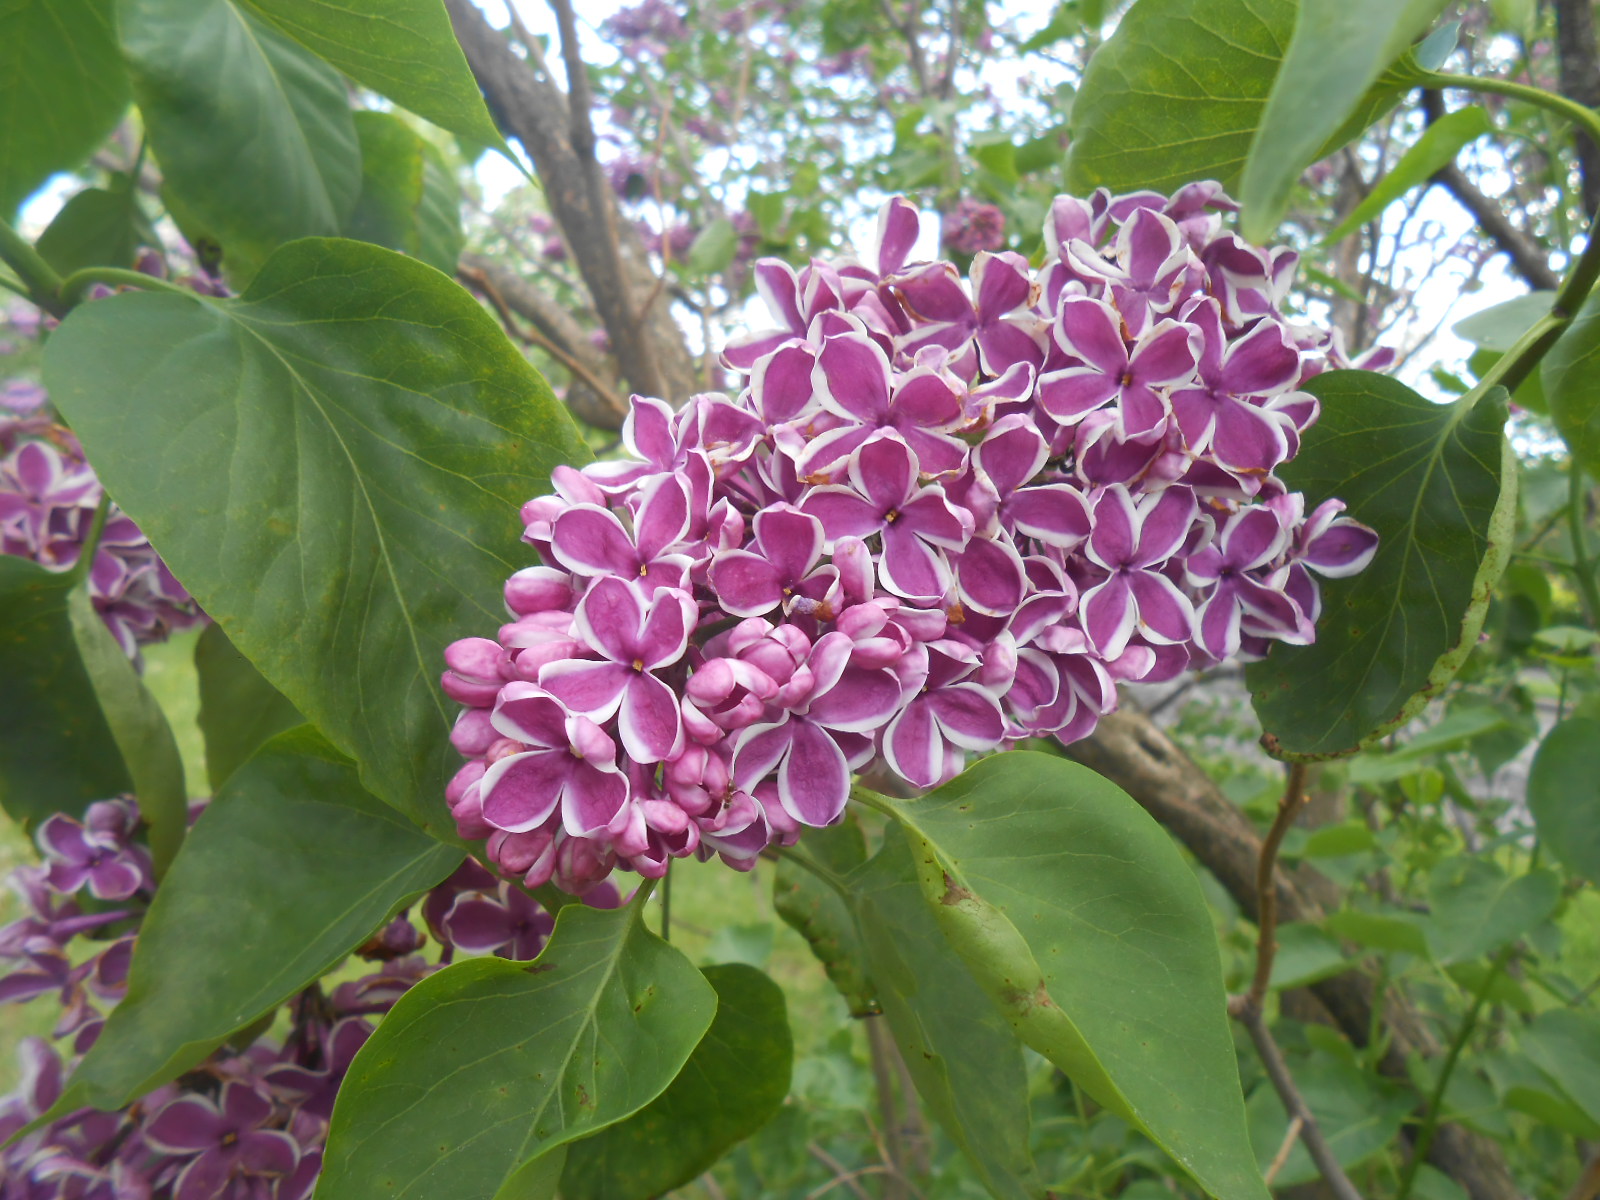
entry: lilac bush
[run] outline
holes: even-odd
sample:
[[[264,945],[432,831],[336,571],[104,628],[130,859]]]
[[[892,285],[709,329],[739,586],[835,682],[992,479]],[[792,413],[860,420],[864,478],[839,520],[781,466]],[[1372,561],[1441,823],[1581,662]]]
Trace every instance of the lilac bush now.
[[[422,953],[427,938],[401,913],[356,952],[377,969],[324,991],[315,984],[290,1004],[288,1033],[279,1044],[266,1037],[242,1048],[230,1044],[173,1082],[112,1113],[85,1108],[64,1114],[0,1150],[0,1200],[307,1200],[314,1187],[338,1087],[374,1025],[409,988],[462,952],[531,961],[544,948],[554,919],[524,892],[470,860],[423,898],[421,914],[439,949],[434,962]],[[53,1000],[62,1012],[51,1033],[70,1042],[65,1056],[42,1037],[25,1038],[18,1048],[22,1082],[14,1094],[0,1098],[0,1142],[12,1137],[53,1107],[75,1060],[95,1042],[109,1008],[124,996],[135,933],[156,888],[134,801],[114,799],[91,804],[81,820],[61,813],[42,822],[37,839],[44,863],[14,870],[10,882],[25,906],[25,915],[0,930],[0,1003]],[[583,897],[591,906],[616,907],[623,899],[607,885]]]
[[[968,757],[1029,737],[1083,738],[1116,703],[1115,681],[1157,681],[1316,636],[1320,576],[1349,576],[1371,560],[1377,537],[1329,499],[1312,511],[1275,476],[1319,411],[1301,383],[1345,358],[1336,336],[1290,321],[1281,310],[1296,260],[1293,251],[1252,247],[1222,227],[1233,202],[1207,182],[1175,193],[1057,198],[1045,227],[1046,263],[1036,272],[1020,254],[977,248],[967,282],[951,262],[907,262],[920,227],[914,206],[900,198],[884,207],[876,263],[816,261],[798,272],[774,259],[754,268],[776,327],[735,338],[722,353],[740,388],[697,396],[681,410],[637,396],[623,434],[627,457],[555,472],[555,492],[524,505],[525,539],[543,559],[506,583],[510,620],[494,638],[466,638],[449,647],[443,689],[464,706],[453,739],[467,761],[446,792],[461,836],[487,839],[487,857],[507,875],[580,893],[619,867],[659,878],[672,858],[696,854],[748,870],[762,849],[839,819],[856,771],[886,790],[919,791],[954,777]]]

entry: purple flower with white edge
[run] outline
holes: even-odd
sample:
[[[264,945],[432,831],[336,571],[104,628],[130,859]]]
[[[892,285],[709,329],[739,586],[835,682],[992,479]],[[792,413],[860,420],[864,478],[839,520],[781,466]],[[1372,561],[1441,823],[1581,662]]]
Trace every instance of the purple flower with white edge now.
[[[939,485],[918,486],[918,460],[907,444],[891,434],[878,434],[851,455],[848,471],[851,486],[833,485],[814,488],[800,508],[820,520],[830,544],[842,538],[880,536],[883,548],[879,562],[879,577],[888,590],[904,599],[933,602],[941,598],[950,586],[949,568],[939,551],[962,549],[971,532],[971,514],[952,505]]]
[[[558,812],[563,826],[579,837],[608,825],[626,800],[626,782],[616,763],[616,744],[592,719],[569,712],[557,699],[533,684],[514,682],[504,687],[491,718],[495,729],[524,750],[507,754],[490,765],[479,786],[483,819],[495,828],[516,834],[535,830]]]
[[[105,900],[125,900],[153,886],[148,850],[130,840],[138,819],[132,804],[118,799],[91,803],[81,823],[61,813],[48,818],[41,826],[37,838],[48,868],[50,886],[68,895],[86,886],[95,898]]]
[[[448,649],[443,688],[466,707],[451,737],[467,761],[445,790],[461,836],[486,839],[486,858],[507,876],[580,893],[619,868],[657,879],[676,857],[717,855],[739,870],[842,813],[854,769],[901,791],[937,785],[967,758],[1023,736],[1084,737],[1116,703],[1115,680],[1166,680],[1187,669],[1309,638],[1320,601],[1316,573],[1356,570],[1371,557],[1375,535],[1326,505],[1313,513],[1273,475],[1317,415],[1316,399],[1294,389],[1322,368],[1346,364],[1337,335],[1286,322],[1279,306],[1296,261],[1291,251],[1252,248],[1221,229],[1233,205],[1214,183],[1175,192],[1057,198],[1044,230],[1050,262],[1036,274],[1021,257],[971,243],[984,220],[970,203],[957,217],[972,279],[944,261],[906,266],[920,227],[915,209],[897,198],[882,211],[876,256],[800,267],[763,259],[751,271],[777,325],[733,340],[721,360],[740,377],[727,392],[694,396],[681,411],[635,396],[620,459],[553,473],[553,492],[524,505],[525,538],[550,565],[519,570],[505,589],[513,619],[492,638],[465,639]],[[497,901],[480,886],[460,906],[488,920]]]
[[[694,600],[679,590],[664,588],[645,601],[633,585],[611,575],[597,579],[574,612],[574,632],[602,661],[576,660],[546,664],[539,672],[539,684],[576,713],[601,722],[618,713],[622,745],[630,757],[641,762],[661,762],[682,750],[682,724],[676,695],[654,672],[676,663],[682,657],[697,619]]]
[[[1157,569],[1179,551],[1197,515],[1196,497],[1186,488],[1172,487],[1136,501],[1125,486],[1113,485],[1099,494],[1092,507],[1092,529],[1085,545],[1085,556],[1109,575],[1083,593],[1080,608],[1085,632],[1096,649],[1108,659],[1118,657],[1136,631],[1156,642],[1179,643],[1192,638],[1194,617],[1191,601]]]
[[[1061,303],[1055,337],[1065,353],[1083,364],[1045,373],[1039,380],[1040,405],[1049,416],[1067,426],[1115,401],[1119,433],[1123,439],[1135,439],[1163,430],[1171,408],[1165,390],[1187,383],[1196,373],[1200,338],[1192,326],[1165,319],[1145,330],[1130,349],[1123,339],[1121,318],[1107,302],[1087,297],[1066,297]]]
[[[224,1195],[231,1184],[242,1179],[280,1180],[293,1174],[300,1158],[299,1144],[285,1131],[263,1128],[273,1114],[273,1101],[261,1090],[241,1082],[224,1083],[218,1101],[193,1093],[178,1097],[152,1116],[142,1130],[145,1142],[162,1153],[190,1158],[176,1181],[172,1200],[209,1200]]]

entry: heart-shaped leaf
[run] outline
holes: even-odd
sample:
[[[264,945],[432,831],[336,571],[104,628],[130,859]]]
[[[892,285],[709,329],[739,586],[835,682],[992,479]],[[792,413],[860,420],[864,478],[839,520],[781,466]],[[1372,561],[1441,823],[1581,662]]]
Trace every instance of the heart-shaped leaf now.
[[[577,429],[541,379],[472,297],[433,269],[392,251],[352,241],[308,240],[281,248],[237,302],[153,293],[120,295],[78,307],[49,341],[45,382],[113,494],[151,539],[173,571],[269,682],[361,767],[366,787],[444,838],[452,835],[440,791],[459,760],[447,742],[455,710],[436,687],[445,646],[458,636],[492,634],[505,619],[498,600],[505,577],[531,559],[520,543],[519,504],[545,490],[554,465],[587,456]]]
[[[711,1024],[717,1003],[715,990],[682,954],[643,927],[638,904],[607,912],[574,904],[561,908],[551,940],[533,964],[489,957],[458,962],[407,991],[357,1055],[338,1094],[317,1195],[325,1200],[451,1200],[508,1195],[504,1185],[551,1150],[631,1116],[667,1090]]]
[[[1406,722],[1451,679],[1476,643],[1492,589],[1509,559],[1515,515],[1516,460],[1503,431],[1508,401],[1503,388],[1449,405],[1435,405],[1392,378],[1365,371],[1336,371],[1317,376],[1306,387],[1321,400],[1321,419],[1305,433],[1299,456],[1279,470],[1284,482],[1314,505],[1332,497],[1345,500],[1350,515],[1375,529],[1381,540],[1371,565],[1355,577],[1321,581],[1322,609],[1313,646],[1275,645],[1265,660],[1249,665],[1246,675],[1257,714],[1284,757],[1320,758],[1348,753]]]

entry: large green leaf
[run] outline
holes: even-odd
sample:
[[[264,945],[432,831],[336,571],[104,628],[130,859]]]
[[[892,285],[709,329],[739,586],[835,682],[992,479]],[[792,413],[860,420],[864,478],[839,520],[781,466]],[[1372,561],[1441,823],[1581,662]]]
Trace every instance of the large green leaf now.
[[[109,133],[129,101],[128,79],[116,38],[116,0],[0,0],[0,219],[8,219],[13,209],[54,172],[79,166]]]
[[[1293,32],[1254,135],[1241,179],[1242,233],[1248,239],[1261,243],[1275,234],[1300,175],[1358,107],[1383,70],[1436,18],[1445,0],[1300,0]]]
[[[337,234],[360,190],[360,154],[344,81],[337,72],[233,0],[120,0],[122,40],[152,150],[161,165],[167,190],[179,200],[185,212],[221,242],[229,262],[247,276],[274,246],[301,236]]]
[[[429,838],[361,788],[353,766],[307,726],[282,734],[235,774],[195,827],[157,893],[137,939],[127,996],[113,1011],[102,1033],[71,1079],[57,1109],[64,1112],[83,1104],[115,1109],[191,1067],[234,1032],[269,1012],[330,969],[399,907],[447,875],[458,864],[460,853]]]
[[[1600,478],[1600,291],[1590,295],[1573,321],[1544,358],[1541,371],[1550,413],[1573,455],[1592,477]]]
[[[1590,717],[1571,717],[1557,724],[1543,739],[1534,757],[1525,795],[1539,832],[1541,843],[1569,872],[1600,885],[1600,780],[1600,720]]]
[[[906,836],[891,825],[881,851],[849,880],[878,998],[921,1099],[955,1143],[964,1151],[991,1195],[1004,1200],[1026,1200],[1045,1194],[1030,1154],[1031,1119],[1026,1068],[1019,1039],[949,943],[921,892]]]
[[[452,275],[464,240],[459,215],[460,194],[454,180],[420,136],[400,117],[392,113],[362,112],[355,115],[361,146],[363,174],[361,195],[345,226],[346,235],[399,250]]]
[[[305,721],[291,705],[230,642],[220,626],[212,623],[202,634],[195,645],[195,666],[198,679],[200,703],[198,722],[204,742],[207,773],[213,793],[219,791],[228,777],[272,737]]]
[[[829,978],[846,1001],[852,1016],[865,1017],[880,1011],[864,969],[865,953],[853,911],[837,890],[789,857],[779,861],[774,877],[773,904],[779,915],[805,939]],[[837,876],[844,876],[864,863],[867,855],[861,826],[848,816],[840,825],[809,834],[803,853]]]
[[[638,904],[609,912],[570,904],[560,911],[552,938],[533,964],[488,958],[458,962],[407,991],[358,1054],[339,1092],[317,1194],[323,1200],[456,1200],[511,1196],[503,1184],[546,1152],[622,1120],[644,1108],[672,1083],[713,1021],[717,993],[686,957],[643,927]]]
[[[132,782],[98,702],[93,685],[75,643],[68,602],[76,582],[70,574],[55,573],[20,557],[0,555],[0,678],[6,682],[0,688],[0,807],[28,831],[55,812],[80,813],[89,803],[131,790]]]
[[[1140,0],[1123,17],[1113,35],[1092,55],[1072,110],[1068,173],[1071,187],[1082,194],[1099,185],[1118,190],[1149,188],[1169,191],[1192,180],[1214,178],[1228,185],[1243,167],[1295,22],[1296,0]]]
[[[1052,755],[1017,750],[983,760],[925,799],[887,802],[910,834],[920,884],[949,940],[1025,1043],[1049,1058],[1103,1105],[1136,1122],[1219,1200],[1267,1196],[1249,1143],[1212,922],[1198,882],[1167,835],[1130,797],[1098,774]]]
[[[718,994],[714,1021],[675,1080],[661,1095],[632,1117],[569,1147],[561,1187],[562,1200],[651,1200],[687,1183],[712,1166],[726,1151],[764,1126],[778,1110],[789,1091],[793,1048],[783,992],[766,974],[744,963],[705,967],[702,973]]]
[[[45,381],[113,492],[186,586],[264,676],[362,768],[365,786],[441,836],[450,836],[440,790],[457,760],[446,737],[455,709],[436,688],[444,647],[458,636],[492,634],[504,619],[499,599],[505,577],[529,559],[519,540],[518,505],[545,490],[554,465],[587,454],[576,428],[542,381],[472,298],[432,268],[361,242],[308,240],[278,250],[238,302],[159,294],[120,295],[75,309],[46,347]]]
[[[445,6],[437,0],[365,0],[358,5],[330,0],[244,0],[257,14],[361,84],[475,145],[499,148],[512,158],[491,118],[455,36]]]
[[[1286,757],[1326,757],[1350,752],[1408,720],[1455,675],[1475,644],[1493,587],[1510,555],[1515,508],[1516,460],[1503,431],[1508,406],[1504,389],[1495,388],[1474,404],[1434,405],[1394,379],[1364,371],[1334,371],[1313,378],[1306,387],[1321,400],[1321,419],[1305,433],[1299,455],[1279,471],[1288,486],[1306,495],[1308,507],[1334,497],[1345,500],[1350,515],[1377,530],[1381,540],[1373,563],[1356,577],[1321,581],[1323,608],[1313,646],[1276,645],[1265,660],[1249,665],[1246,676],[1261,723]]]
[[[145,687],[134,666],[93,605],[85,583],[78,585],[68,597],[68,616],[74,643],[112,737],[112,745],[102,748],[101,753],[118,753],[125,763],[143,820],[149,825],[148,839],[158,877],[163,875],[185,837],[187,827],[188,797],[182,761],[172,730],[161,707]]]

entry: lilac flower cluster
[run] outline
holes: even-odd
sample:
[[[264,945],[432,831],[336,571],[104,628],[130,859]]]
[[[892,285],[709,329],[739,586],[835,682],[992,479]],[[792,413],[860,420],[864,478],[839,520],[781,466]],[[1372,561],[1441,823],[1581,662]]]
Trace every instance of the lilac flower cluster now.
[[[31,559],[53,570],[68,570],[78,563],[105,491],[71,432],[37,410],[19,416],[0,416],[0,553]],[[131,519],[112,504],[89,572],[90,595],[97,610],[129,657],[137,658],[138,648],[204,622],[204,615]]]
[[[291,1003],[291,1032],[280,1046],[262,1040],[242,1050],[226,1048],[180,1078],[119,1111],[73,1110],[0,1150],[0,1200],[308,1200],[313,1190],[338,1087],[373,1026],[404,992],[459,951],[526,960],[539,954],[555,922],[524,893],[470,860],[424,899],[421,915],[442,949],[436,964],[419,953],[425,939],[402,913],[357,952],[380,965],[372,974],[339,984],[327,995],[314,985]],[[28,914],[0,931],[0,1002],[53,997],[63,1012],[52,1033],[80,1055],[92,1044],[104,1020],[96,1001],[113,1004],[124,994],[135,929],[154,890],[148,854],[136,840],[137,808],[127,799],[92,804],[82,820],[54,815],[38,831],[43,865],[18,869],[12,880]],[[44,1038],[29,1037],[19,1047],[23,1078],[18,1092],[0,1099],[0,1142],[9,1139],[57,1103],[70,1065]],[[613,907],[623,900],[607,887],[584,897],[591,905]],[[92,953],[68,953],[72,941],[92,937]]]
[[[1371,559],[1377,538],[1329,500],[1312,512],[1274,476],[1318,411],[1299,384],[1342,356],[1335,341],[1280,314],[1295,255],[1256,248],[1223,231],[1220,214],[1234,207],[1214,184],[1176,193],[1057,199],[1047,225],[1048,263],[1036,273],[1018,253],[977,253],[967,285],[950,262],[906,263],[919,218],[904,199],[885,207],[877,263],[757,264],[758,285],[779,327],[737,339],[723,357],[745,380],[737,395],[699,394],[680,410],[636,396],[624,435],[629,457],[555,472],[555,492],[524,505],[525,537],[545,562],[512,575],[504,594],[512,619],[495,638],[466,638],[447,649],[443,689],[464,706],[453,739],[468,761],[446,790],[461,835],[487,839],[487,855],[506,874],[579,892],[619,866],[656,878],[673,858],[695,853],[748,869],[761,849],[840,818],[855,770],[886,787],[927,789],[955,775],[968,755],[1036,735],[1081,739],[1116,702],[1114,680],[1153,680],[1314,637],[1319,574],[1350,575]]]

